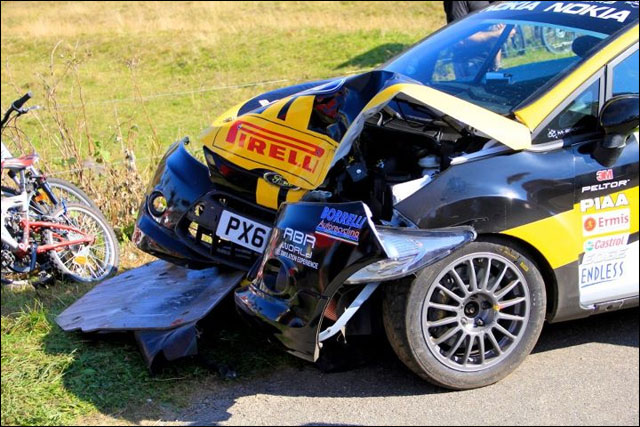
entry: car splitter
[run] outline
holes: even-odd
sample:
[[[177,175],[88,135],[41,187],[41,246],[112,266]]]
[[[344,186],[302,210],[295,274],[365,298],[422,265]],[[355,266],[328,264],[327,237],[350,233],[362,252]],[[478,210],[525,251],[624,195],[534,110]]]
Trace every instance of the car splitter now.
[[[69,307],[56,318],[56,322],[64,331],[101,332],[133,331],[148,368],[160,352],[168,361],[196,354],[197,350],[196,323],[204,317],[238,285],[245,273],[241,271],[224,269],[217,267],[200,270],[191,270],[162,261],[155,261],[124,273],[101,283]]]

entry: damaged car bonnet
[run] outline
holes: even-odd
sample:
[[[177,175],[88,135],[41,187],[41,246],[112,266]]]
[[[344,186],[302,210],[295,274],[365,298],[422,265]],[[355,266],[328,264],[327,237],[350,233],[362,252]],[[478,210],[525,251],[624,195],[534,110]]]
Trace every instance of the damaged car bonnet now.
[[[433,115],[461,131],[495,140],[514,150],[527,149],[531,143],[531,131],[520,123],[456,97],[423,85],[396,73],[379,70],[347,78],[335,80],[276,100],[247,112],[241,106],[227,112],[202,134],[203,145],[228,161],[247,170],[262,173],[269,171],[281,174],[290,186],[306,190],[316,189],[323,181],[329,170],[337,161],[346,156],[363,129],[365,121],[384,109],[391,101],[400,100],[423,106]]]

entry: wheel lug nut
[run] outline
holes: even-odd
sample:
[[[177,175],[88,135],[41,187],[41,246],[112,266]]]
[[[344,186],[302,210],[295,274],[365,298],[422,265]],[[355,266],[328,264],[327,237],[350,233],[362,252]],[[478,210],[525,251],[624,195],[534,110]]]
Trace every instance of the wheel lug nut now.
[[[484,321],[481,319],[477,319],[476,324],[478,326],[484,326]]]

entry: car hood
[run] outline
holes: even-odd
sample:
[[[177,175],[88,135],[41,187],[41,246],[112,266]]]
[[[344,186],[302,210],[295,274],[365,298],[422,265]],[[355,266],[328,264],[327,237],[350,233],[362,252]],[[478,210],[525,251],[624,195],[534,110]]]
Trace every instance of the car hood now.
[[[203,145],[225,159],[245,169],[258,172],[275,172],[282,175],[290,185],[305,189],[314,189],[322,183],[332,165],[349,153],[352,144],[360,134],[367,119],[381,111],[386,105],[395,100],[409,101],[423,106],[437,117],[477,135],[490,138],[515,150],[527,149],[531,144],[531,131],[522,124],[464,100],[421,84],[402,75],[382,70],[377,70],[353,76],[298,85],[262,94],[225,112],[201,136]]]

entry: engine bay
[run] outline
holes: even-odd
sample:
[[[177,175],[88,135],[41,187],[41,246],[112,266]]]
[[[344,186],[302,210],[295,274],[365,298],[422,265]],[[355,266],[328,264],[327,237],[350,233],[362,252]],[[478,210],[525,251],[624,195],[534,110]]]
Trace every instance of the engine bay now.
[[[325,181],[316,191],[312,191],[306,199],[311,200],[321,198],[335,202],[362,200],[370,207],[374,218],[381,221],[392,221],[394,205],[437,178],[438,174],[450,167],[452,158],[482,150],[489,140],[473,134],[453,120],[448,120],[433,116],[430,110],[420,105],[402,101],[393,101],[365,122],[364,128],[358,139],[354,141],[349,154],[338,161],[331,169]]]

